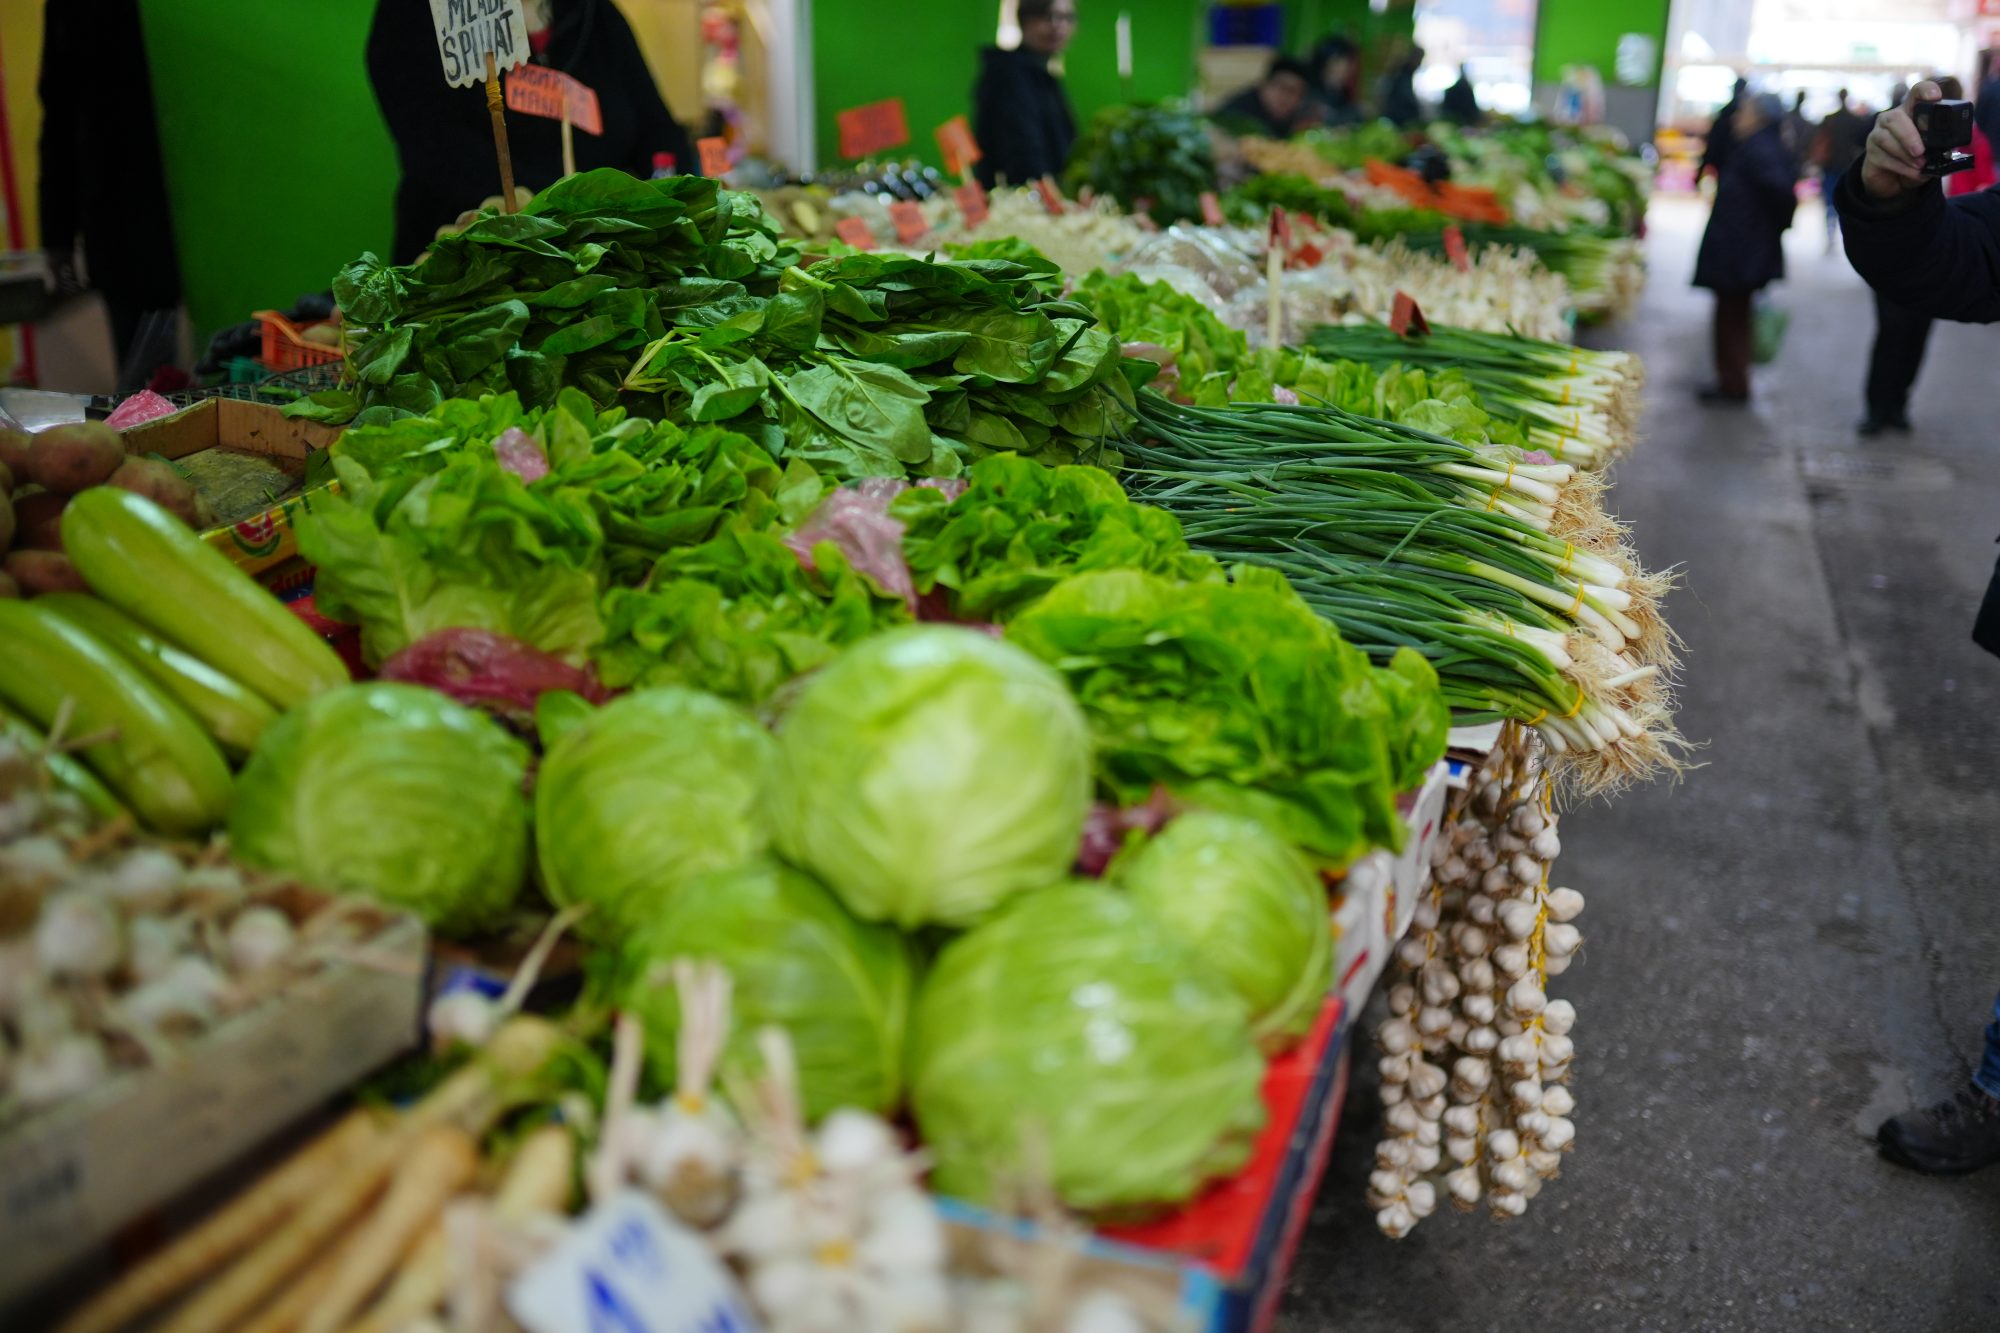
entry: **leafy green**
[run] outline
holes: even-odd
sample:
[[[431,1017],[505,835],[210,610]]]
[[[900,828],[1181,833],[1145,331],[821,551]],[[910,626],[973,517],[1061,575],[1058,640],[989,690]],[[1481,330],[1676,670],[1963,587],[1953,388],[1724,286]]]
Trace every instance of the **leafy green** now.
[[[1090,305],[1107,330],[1122,343],[1153,343],[1172,352],[1184,383],[1193,383],[1216,371],[1232,371],[1249,352],[1247,336],[1225,324],[1204,305],[1161,281],[1147,281],[1130,274],[1112,275],[1096,269],[1077,286],[1077,297]]]
[[[1202,217],[1199,194],[1214,187],[1216,164],[1206,125],[1192,109],[1175,102],[1149,104],[1118,104],[1099,110],[1076,143],[1064,179],[1072,194],[1088,187],[1114,198],[1129,210],[1148,213],[1160,226]]]

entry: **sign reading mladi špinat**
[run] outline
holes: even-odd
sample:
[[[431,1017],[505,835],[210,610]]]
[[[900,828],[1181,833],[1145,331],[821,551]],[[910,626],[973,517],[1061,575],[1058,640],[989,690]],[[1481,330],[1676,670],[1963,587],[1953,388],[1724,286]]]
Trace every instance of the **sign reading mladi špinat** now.
[[[492,55],[495,71],[505,71],[525,63],[531,55],[523,0],[429,0],[445,79],[451,87],[465,87],[487,79],[487,56]]]

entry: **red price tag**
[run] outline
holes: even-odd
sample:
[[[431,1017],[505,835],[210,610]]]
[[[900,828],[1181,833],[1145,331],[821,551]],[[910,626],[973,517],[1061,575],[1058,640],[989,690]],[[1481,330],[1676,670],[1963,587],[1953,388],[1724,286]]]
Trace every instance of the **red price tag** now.
[[[954,117],[937,127],[935,135],[948,173],[963,176],[983,156],[964,115]]]
[[[976,227],[987,218],[989,211],[986,191],[978,182],[974,181],[957,187],[953,193],[968,228]]]
[[[601,108],[595,91],[569,75],[543,66],[523,65],[509,72],[506,78],[505,101],[508,108],[526,114],[557,120],[567,118],[574,127],[594,135],[602,135]]]
[[[1408,294],[1399,290],[1395,295],[1389,325],[1391,332],[1400,337],[1412,335],[1421,336],[1430,333],[1430,326],[1417,304]]]
[[[1218,227],[1225,225],[1225,219],[1217,194],[1212,191],[1204,191],[1199,195],[1199,200],[1203,224]]]
[[[899,244],[910,245],[920,240],[930,229],[922,209],[917,203],[909,201],[898,201],[889,206],[889,214],[894,224]]]
[[[1455,224],[1448,224],[1443,230],[1443,243],[1446,254],[1453,266],[1460,272],[1469,272],[1471,267],[1467,246],[1462,230]]]
[[[1316,243],[1308,242],[1293,252],[1288,265],[1295,269],[1310,269],[1318,266],[1325,257],[1325,251]]]
[[[697,140],[696,145],[699,153],[702,175],[719,178],[730,172],[732,164],[726,140],[720,137],[710,137]]]
[[[899,99],[889,99],[840,112],[837,117],[841,156],[851,158],[864,158],[907,143],[909,138],[903,101]]]
[[[865,220],[857,217],[847,217],[838,221],[835,226],[835,231],[840,240],[857,250],[872,250],[876,248],[876,241],[873,233]]]
[[[1067,211],[1060,191],[1052,177],[1046,175],[1037,180],[1036,187],[1047,210],[1052,215],[1061,215]]]
[[[1284,208],[1274,206],[1269,220],[1268,243],[1272,246],[1288,251],[1293,243],[1293,234],[1289,216]]]

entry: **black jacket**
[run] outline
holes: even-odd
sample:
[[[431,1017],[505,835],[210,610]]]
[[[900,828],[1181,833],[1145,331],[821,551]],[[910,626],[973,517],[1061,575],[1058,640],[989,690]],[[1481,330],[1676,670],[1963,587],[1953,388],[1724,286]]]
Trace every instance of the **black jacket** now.
[[[395,262],[408,263],[432,241],[436,230],[499,191],[498,169],[483,85],[455,89],[444,82],[426,0],[379,0],[367,47],[367,71],[400,157],[402,172],[396,203]],[[688,136],[668,111],[629,26],[611,0],[555,0],[548,46],[533,62],[566,72],[597,91],[605,133],[599,136],[573,131],[577,169],[615,167],[642,178],[650,175],[655,152],[673,153],[680,172],[696,172],[699,166]],[[510,112],[506,119],[516,183],[538,191],[561,176],[560,121]]]
[[[1741,97],[1733,97],[1715,114],[1705,141],[1704,149],[1698,168],[1698,176],[1710,170],[1720,173],[1731,155],[1736,143],[1734,124],[1735,114],[1741,104]]]
[[[1785,145],[1780,124],[1773,123],[1734,145],[1721,169],[1714,206],[1697,258],[1693,284],[1722,293],[1752,292],[1784,276],[1782,237],[1795,212],[1796,163]]]
[[[1263,103],[1260,85],[1252,85],[1241,90],[1215,108],[1209,118],[1232,134],[1253,134],[1274,139],[1288,139],[1300,126],[1299,116],[1287,123],[1273,117]],[[1302,113],[1309,107],[1309,103],[1302,107]]]
[[[1003,178],[1009,184],[1022,185],[1046,175],[1061,178],[1076,138],[1075,118],[1060,83],[1048,69],[1046,60],[1027,49],[1004,50],[988,46],[980,51],[980,73],[974,89],[974,134],[982,155],[975,168],[978,179],[990,190]]]

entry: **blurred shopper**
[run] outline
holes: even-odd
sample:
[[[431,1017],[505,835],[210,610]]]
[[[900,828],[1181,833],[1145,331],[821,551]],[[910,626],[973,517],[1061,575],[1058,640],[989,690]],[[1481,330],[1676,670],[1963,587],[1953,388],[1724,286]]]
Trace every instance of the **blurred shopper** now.
[[[408,264],[434,240],[437,231],[484,198],[498,194],[491,120],[481,88],[452,88],[440,77],[430,8],[408,0],[378,0],[366,52],[368,75],[398,152],[403,174],[396,194],[394,259]],[[574,156],[579,171],[611,166],[643,179],[651,174],[657,154],[671,154],[679,171],[695,172],[698,163],[689,137],[669,112],[630,27],[612,0],[532,0],[527,4],[532,62],[569,74],[598,92],[603,134],[574,134]],[[506,120],[516,182],[528,190],[544,189],[562,176],[560,121],[516,114]]]
[[[1392,65],[1382,80],[1378,114],[1399,127],[1406,128],[1420,124],[1424,118],[1423,105],[1415,89],[1414,80],[1424,61],[1426,53],[1422,47],[1410,46]]]
[[[1794,162],[1783,141],[1784,104],[1776,95],[1763,94],[1742,102],[1732,119],[1733,144],[1720,171],[1713,210],[1699,249],[1693,283],[1715,292],[1714,353],[1718,381],[1698,393],[1701,401],[1727,405],[1748,403],[1754,297],[1759,290],[1784,276],[1782,234],[1790,225],[1796,202]]]
[[[1920,169],[1925,152],[1909,108],[1947,95],[1936,82],[1919,83],[1904,104],[1881,115],[1871,133],[1864,156],[1841,181],[1836,198],[1842,215],[1844,248],[1857,271],[1879,292],[1926,317],[1984,323],[2000,322],[2000,194],[1979,191],[1947,201],[1944,191]],[[1877,1132],[1881,1150],[1891,1161],[1930,1174],[1962,1174],[2000,1162],[2000,1000],[1996,1000],[1992,1024],[1986,1028],[1983,1059],[1966,1087],[1936,1105],[1909,1110],[1884,1122]],[[2000,570],[1996,570],[1972,629],[1975,643],[2000,655]]]
[[[1461,125],[1468,126],[1478,124],[1484,115],[1478,102],[1475,88],[1466,65],[1461,63],[1458,71],[1459,77],[1443,94],[1441,110],[1444,117]]]
[[[974,170],[987,189],[1001,183],[1024,184],[1046,176],[1061,177],[1076,137],[1076,120],[1061,84],[1048,66],[1067,46],[1076,32],[1078,16],[1074,0],[1019,0],[1017,14],[1022,40],[1013,51],[986,46],[980,53],[980,71],[974,92],[974,134],[983,155]]]
[[[1311,121],[1312,68],[1297,58],[1280,55],[1272,60],[1260,82],[1243,89],[1214,109],[1209,118],[1226,131],[1239,135],[1259,135],[1273,139],[1287,139]]]
[[[1710,171],[1714,171],[1718,178],[1730,155],[1736,141],[1735,126],[1736,115],[1745,102],[1748,87],[1747,80],[1739,77],[1734,83],[1730,99],[1714,114],[1697,171],[1697,182]]]
[[[1332,35],[1322,40],[1314,50],[1311,61],[1315,76],[1315,108],[1318,124],[1334,127],[1355,124],[1365,119],[1365,110],[1354,94],[1358,71],[1358,52],[1353,42],[1341,35]]]
[[[173,363],[177,351],[181,286],[137,0],[46,0],[39,91],[43,112],[40,143],[39,215],[42,243],[60,291],[73,294],[87,286],[101,294],[108,314],[119,392],[145,388],[157,368]]]
[[[1838,181],[1860,156],[1872,122],[1849,106],[1849,89],[1842,88],[1837,91],[1838,108],[1820,121],[1814,143],[1813,156],[1819,167],[1827,227],[1826,250],[1830,255],[1837,241],[1838,217],[1834,196]]]
[[[1891,298],[1878,289],[1874,294],[1876,325],[1864,395],[1864,415],[1856,425],[1857,434],[1868,439],[1889,431],[1908,432],[1911,428],[1907,413],[1909,399],[1921,369],[1933,323],[1931,315]],[[1956,78],[1944,77],[1935,82],[1946,98],[1962,97],[1962,86]],[[1969,169],[1946,179],[1946,194],[1962,193],[1971,187],[1958,183],[1975,172]]]
[[[1799,175],[1804,176],[1805,162],[1810,150],[1814,126],[1805,115],[1803,109],[1806,94],[1803,89],[1795,92],[1794,101],[1783,122],[1783,134],[1787,147],[1799,164]]]

